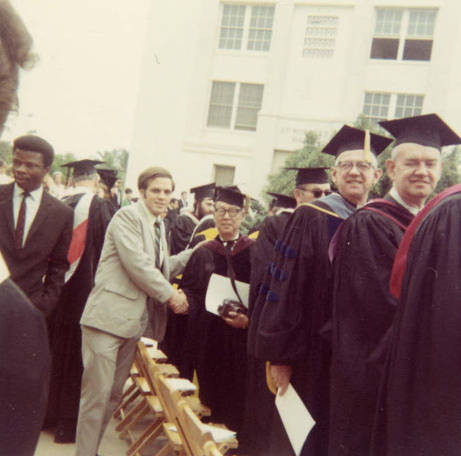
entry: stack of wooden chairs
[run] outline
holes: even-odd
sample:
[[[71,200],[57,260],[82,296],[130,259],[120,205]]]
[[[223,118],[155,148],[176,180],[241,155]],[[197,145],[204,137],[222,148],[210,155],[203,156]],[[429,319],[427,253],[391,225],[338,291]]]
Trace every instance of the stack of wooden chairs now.
[[[126,436],[131,443],[126,456],[140,456],[144,454],[159,456],[173,455],[186,456],[224,456],[229,449],[238,448],[238,443],[233,432],[228,430],[224,425],[206,424],[201,421],[202,417],[211,415],[210,410],[200,402],[199,398],[194,394],[195,384],[185,379],[180,379],[178,369],[169,363],[163,352],[155,348],[157,342],[143,338],[138,344],[135,360],[130,374],[129,385],[124,394],[120,405],[114,413],[114,417],[120,420],[116,428],[121,438]],[[155,440],[160,444],[161,448],[151,453],[140,452]]]

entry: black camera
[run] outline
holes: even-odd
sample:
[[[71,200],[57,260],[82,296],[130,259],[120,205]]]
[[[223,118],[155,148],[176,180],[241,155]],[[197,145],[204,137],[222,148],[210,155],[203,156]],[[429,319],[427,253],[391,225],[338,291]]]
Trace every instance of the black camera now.
[[[231,318],[229,314],[231,312],[247,314],[247,309],[238,301],[233,300],[229,299],[224,299],[222,304],[218,307],[218,312],[221,317],[227,318]]]

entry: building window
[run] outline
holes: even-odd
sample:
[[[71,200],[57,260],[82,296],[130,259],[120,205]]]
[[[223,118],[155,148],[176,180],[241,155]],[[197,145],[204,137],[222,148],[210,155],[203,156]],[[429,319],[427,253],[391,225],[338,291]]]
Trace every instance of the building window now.
[[[233,4],[223,4],[218,48],[223,49],[261,51],[267,52],[270,48],[274,15],[274,6],[256,6]]]
[[[406,60],[429,61],[431,57],[434,30],[437,11],[433,9],[409,9],[387,8],[376,8],[376,22],[370,57],[374,59]]]
[[[380,92],[366,92],[364,98],[363,113],[365,117],[376,122],[388,119],[392,116],[392,118],[410,117],[422,114],[424,98],[424,95],[414,94],[395,94]]]
[[[396,106],[395,111],[395,118],[398,118],[416,116],[422,114],[424,95],[417,95],[397,94]]]
[[[235,166],[228,166],[218,165],[214,164],[214,181],[217,186],[230,186],[234,184]]]
[[[207,125],[211,127],[232,128],[238,130],[256,131],[257,123],[257,116],[262,104],[264,85],[259,84],[213,81],[210,100]]]
[[[363,113],[368,119],[378,121],[383,120],[388,118],[389,107],[391,95],[390,93],[366,92],[364,102]]]
[[[304,57],[325,58],[329,58],[333,56],[336,44],[336,40],[339,18],[336,16],[308,16],[305,32],[303,55]]]

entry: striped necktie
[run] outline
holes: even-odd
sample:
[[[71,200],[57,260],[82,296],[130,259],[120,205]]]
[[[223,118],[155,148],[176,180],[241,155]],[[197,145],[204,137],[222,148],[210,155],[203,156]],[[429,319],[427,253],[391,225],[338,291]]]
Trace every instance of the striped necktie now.
[[[162,263],[162,257],[161,236],[161,221],[157,218],[154,224],[155,240],[155,247],[156,255],[155,262],[156,268],[161,269]]]
[[[22,193],[23,196],[20,207],[19,211],[16,225],[15,230],[15,245],[17,249],[21,249],[23,245],[23,241],[25,225],[26,211],[26,198],[31,195],[27,190]]]

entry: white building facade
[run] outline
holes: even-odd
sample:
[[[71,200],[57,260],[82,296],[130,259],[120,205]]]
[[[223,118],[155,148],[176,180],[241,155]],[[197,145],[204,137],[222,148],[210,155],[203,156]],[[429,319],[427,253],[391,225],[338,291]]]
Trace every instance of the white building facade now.
[[[289,0],[267,1],[169,0],[152,8],[128,172],[128,183],[133,183],[141,170],[150,165],[162,165],[172,170],[179,190],[214,181],[220,184],[234,184],[258,198],[269,174],[280,168],[288,155],[302,147],[305,131],[317,130],[325,140],[344,123],[353,123],[360,113],[376,120],[436,112],[461,133],[461,52],[460,41],[461,0]]]

